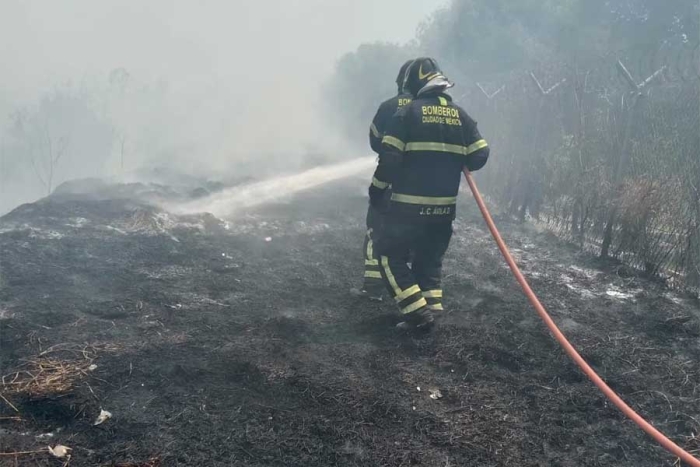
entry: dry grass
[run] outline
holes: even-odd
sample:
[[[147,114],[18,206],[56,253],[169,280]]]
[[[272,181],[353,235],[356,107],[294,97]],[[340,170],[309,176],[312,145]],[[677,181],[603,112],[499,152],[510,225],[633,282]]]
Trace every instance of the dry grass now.
[[[22,456],[39,454],[43,454],[47,452],[46,450],[36,450],[34,451],[28,451],[6,452],[0,452],[0,457],[15,457]]]
[[[3,376],[0,382],[0,397],[16,411],[16,409],[5,397],[19,395],[37,398],[68,393],[82,380],[88,376],[99,352],[108,352],[117,350],[117,346],[109,345],[93,345],[81,347],[62,344],[50,348],[34,357],[25,360],[23,364],[13,372]]]
[[[62,394],[70,391],[76,382],[89,374],[90,361],[71,362],[47,358],[49,359],[38,359],[27,362],[23,369],[13,374],[2,377],[3,393],[11,395],[16,394],[24,394],[34,397],[46,396],[56,394]]]

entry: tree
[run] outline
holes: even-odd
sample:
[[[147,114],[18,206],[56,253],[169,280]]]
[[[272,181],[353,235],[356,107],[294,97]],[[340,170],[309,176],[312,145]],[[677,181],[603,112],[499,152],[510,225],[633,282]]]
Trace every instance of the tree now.
[[[119,162],[120,170],[123,174],[125,165],[126,148],[128,137],[127,121],[129,112],[126,111],[127,103],[127,90],[131,77],[126,68],[119,68],[113,69],[109,76],[109,95],[111,102],[109,102],[110,112],[112,117],[115,135],[119,148]]]
[[[53,90],[42,97],[36,106],[17,109],[11,116],[6,148],[7,159],[17,175],[15,183],[36,186],[36,193],[51,194],[57,183],[68,177],[75,178],[101,175],[104,164],[108,158],[113,139],[113,132],[110,124],[95,111],[89,95],[82,90],[67,85]]]
[[[346,54],[337,62],[334,75],[327,85],[324,93],[332,120],[342,128],[351,141],[356,142],[361,147],[366,147],[366,140],[370,122],[379,104],[397,93],[395,79],[399,69],[403,63],[416,53],[410,46],[401,47],[395,44],[375,43],[361,45],[356,52]]]
[[[523,0],[516,2],[505,0],[454,0],[449,7],[439,10],[420,27],[418,39],[421,49],[426,53],[437,57],[448,74],[460,74],[475,78],[523,67],[535,61],[550,59],[556,47],[558,33],[569,20],[574,0],[559,1],[551,0]]]
[[[38,180],[44,188],[48,196],[53,190],[57,166],[67,152],[69,139],[68,135],[64,134],[57,135],[52,128],[48,116],[31,115],[22,111],[16,111],[11,118],[13,123],[12,130],[14,137],[18,139],[25,156],[28,160]]]

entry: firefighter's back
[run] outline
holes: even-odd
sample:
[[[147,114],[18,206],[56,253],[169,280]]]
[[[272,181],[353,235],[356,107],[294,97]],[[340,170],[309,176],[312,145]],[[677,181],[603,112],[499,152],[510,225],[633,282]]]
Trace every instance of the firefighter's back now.
[[[403,150],[403,160],[393,181],[393,190],[391,212],[395,216],[422,221],[450,221],[454,219],[462,169],[467,155],[480,148],[483,140],[469,141],[468,135],[474,131],[469,127],[475,127],[475,122],[445,94],[417,98],[399,111],[403,122],[403,134],[396,137],[389,136],[384,142],[393,143]]]

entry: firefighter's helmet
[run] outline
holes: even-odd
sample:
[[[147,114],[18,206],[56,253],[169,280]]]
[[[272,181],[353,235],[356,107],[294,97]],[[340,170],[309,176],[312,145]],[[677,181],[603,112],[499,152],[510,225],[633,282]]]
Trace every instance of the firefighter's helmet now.
[[[454,86],[444,75],[436,60],[427,57],[423,57],[414,60],[410,66],[406,73],[404,88],[415,97],[428,91],[433,90],[443,90]]]
[[[404,92],[406,91],[404,87],[406,80],[406,73],[409,67],[413,63],[413,59],[407,61],[402,65],[396,78],[396,83],[400,92]]]

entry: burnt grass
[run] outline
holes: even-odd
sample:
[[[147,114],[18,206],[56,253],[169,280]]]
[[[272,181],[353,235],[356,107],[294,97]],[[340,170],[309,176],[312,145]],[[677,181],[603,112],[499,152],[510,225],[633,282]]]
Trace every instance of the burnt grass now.
[[[361,282],[365,200],[361,181],[350,181],[292,197],[289,202],[261,207],[226,223],[208,215],[178,217],[134,200],[53,196],[19,208],[0,219],[0,342],[2,375],[12,375],[27,361],[47,351],[66,360],[82,358],[80,349],[95,348],[95,369],[74,382],[69,392],[39,396],[8,394],[0,409],[0,465],[52,466],[65,465],[45,452],[12,456],[6,453],[45,450],[47,445],[62,444],[73,448],[69,466],[636,466],[672,466],[677,461],[616,410],[567,358],[526,301],[501,258],[468,194],[462,195],[454,237],[445,262],[446,311],[430,336],[400,335],[392,327],[399,320],[391,303],[366,303],[348,292]],[[627,402],[684,448],[697,453],[700,448],[700,315],[696,299],[673,293],[614,264],[602,264],[530,225],[519,225],[500,215],[498,225],[542,301],[579,351]],[[93,424],[101,408],[110,411],[114,417],[98,427]]]

